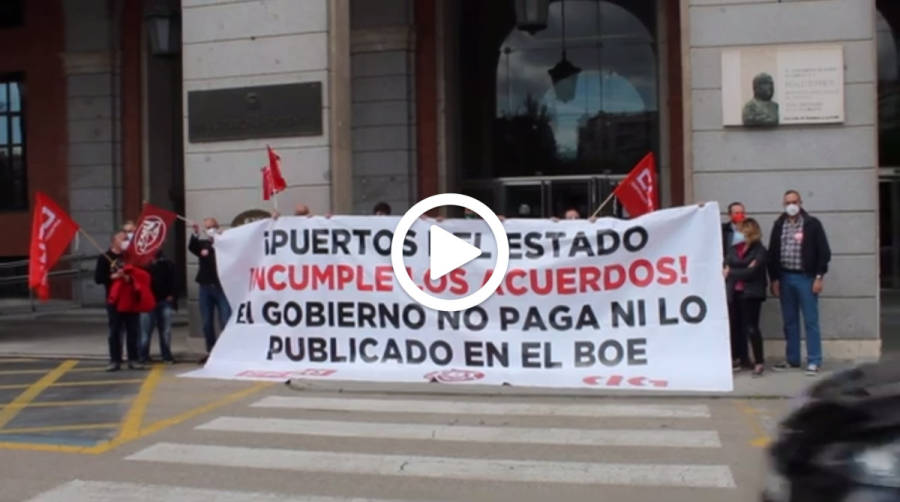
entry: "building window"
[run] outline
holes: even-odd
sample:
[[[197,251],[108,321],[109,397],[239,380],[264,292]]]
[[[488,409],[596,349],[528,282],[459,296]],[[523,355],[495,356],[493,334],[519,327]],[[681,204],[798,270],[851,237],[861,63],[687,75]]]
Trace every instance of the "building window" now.
[[[22,76],[0,77],[0,210],[5,211],[22,210],[28,207],[27,174],[25,159],[26,143],[24,117],[25,98]]]
[[[23,0],[0,0],[0,28],[15,28],[23,25]]]

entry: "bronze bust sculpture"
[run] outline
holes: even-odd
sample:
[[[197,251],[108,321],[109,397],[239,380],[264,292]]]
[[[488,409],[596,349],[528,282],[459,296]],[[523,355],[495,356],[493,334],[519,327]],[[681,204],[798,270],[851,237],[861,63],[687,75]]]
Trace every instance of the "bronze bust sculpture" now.
[[[772,101],[774,93],[774,81],[771,75],[767,73],[760,73],[753,78],[753,87],[754,97],[744,105],[742,115],[742,121],[744,126],[776,126],[779,122],[779,110],[777,102]]]

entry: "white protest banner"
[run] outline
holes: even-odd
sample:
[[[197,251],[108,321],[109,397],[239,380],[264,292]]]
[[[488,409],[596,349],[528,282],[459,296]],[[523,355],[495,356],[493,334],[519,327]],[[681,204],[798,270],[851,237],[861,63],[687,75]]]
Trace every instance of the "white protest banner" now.
[[[397,284],[390,262],[390,245],[398,217],[283,218],[255,222],[229,230],[215,240],[219,275],[234,313],[205,366],[190,376],[285,380],[293,378],[413,382],[439,381],[528,386],[628,389],[731,391],[732,377],[718,207],[715,203],[657,211],[632,220],[508,220],[504,223],[511,249],[509,271],[497,292],[481,305],[461,312],[439,312],[413,302]],[[405,264],[412,280],[431,295],[457,299],[477,290],[489,277],[497,249],[486,223],[480,220],[445,220],[439,226],[485,251],[481,257],[435,281],[428,279],[430,221],[418,220],[404,240]]]

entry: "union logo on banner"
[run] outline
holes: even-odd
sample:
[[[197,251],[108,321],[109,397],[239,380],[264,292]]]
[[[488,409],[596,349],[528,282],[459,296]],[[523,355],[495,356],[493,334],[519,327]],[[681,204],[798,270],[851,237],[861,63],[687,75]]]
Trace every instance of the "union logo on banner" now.
[[[151,215],[146,218],[141,222],[141,226],[136,230],[134,238],[135,253],[142,256],[153,253],[162,245],[165,239],[167,227],[166,222],[162,220],[159,216]]]
[[[437,371],[429,373],[424,376],[425,379],[431,381],[436,381],[442,383],[455,383],[480,380],[484,378],[485,374],[481,372],[470,370],[451,369],[449,370]]]
[[[142,214],[138,221],[136,231],[126,252],[126,258],[128,262],[141,267],[145,266],[152,261],[156,253],[162,246],[165,241],[168,229],[172,226],[177,216],[175,213],[156,207],[150,204],[145,204]]]

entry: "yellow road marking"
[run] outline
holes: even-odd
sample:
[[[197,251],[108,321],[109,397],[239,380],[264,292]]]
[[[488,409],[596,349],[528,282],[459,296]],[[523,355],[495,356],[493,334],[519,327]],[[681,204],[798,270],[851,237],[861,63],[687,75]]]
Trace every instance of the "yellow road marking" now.
[[[0,375],[9,375],[32,374],[43,374],[54,369],[53,366],[49,368],[39,369],[32,369],[10,370],[0,370]],[[75,371],[74,369],[69,371]]]
[[[53,387],[64,387],[87,386],[99,386],[121,384],[137,384],[142,383],[145,379],[111,379],[109,380],[94,380],[76,381],[56,382],[51,385]],[[35,384],[12,384],[10,385],[0,385],[0,390],[25,389]]]
[[[7,434],[40,433],[45,432],[68,431],[85,430],[108,429],[113,429],[118,427],[120,423],[112,423],[79,424],[73,425],[64,425],[37,427],[29,427],[5,429],[0,429],[0,435]]]
[[[238,401],[273,385],[271,382],[261,382],[250,387],[227,395],[219,399],[169,418],[160,420],[140,429],[136,437],[129,439],[118,437],[112,440],[99,443],[93,446],[82,446],[60,445],[36,443],[0,442],[0,449],[64,453],[75,453],[93,455],[103,454],[123,444],[145,437],[209,412],[221,407]]]
[[[64,382],[58,382],[51,385],[54,387],[63,387],[86,386],[98,386],[122,384],[136,384],[143,383],[145,379],[121,379],[119,380],[96,380]]]
[[[142,437],[149,435],[169,427],[183,422],[226,405],[233,403],[257,392],[274,384],[270,382],[260,382],[248,388],[225,396],[217,400],[212,402],[167,419],[163,419],[156,422],[141,430],[140,435]]]
[[[71,372],[106,372],[106,366],[86,366],[84,367],[77,367],[70,371]]]
[[[735,401],[736,406],[746,418],[755,437],[748,443],[755,447],[764,448],[771,444],[772,440],[768,435],[757,416],[761,414],[761,411],[753,407],[745,401]]]
[[[54,367],[47,367],[49,368],[37,369],[28,369],[6,370],[0,370],[0,376],[11,375],[40,374],[46,373],[54,369]],[[92,366],[90,367],[79,367],[73,368],[68,371],[70,373],[97,372],[105,371],[106,367],[104,366]]]
[[[162,376],[163,370],[163,366],[158,364],[153,366],[149,374],[143,383],[130,409],[122,422],[122,427],[116,439],[123,439],[128,440],[136,438],[138,436],[147,407],[152,395]]]
[[[0,376],[11,375],[38,374],[44,374],[54,369],[56,367],[47,367],[49,368],[34,369],[0,370]],[[106,366],[87,366],[85,367],[77,367],[73,368],[68,371],[70,373],[97,372],[106,371]]]
[[[132,401],[132,398],[123,398],[121,399],[108,399],[86,400],[56,401],[45,401],[35,402],[19,405],[15,405],[12,403],[0,404],[0,406],[36,407],[78,406],[95,406],[124,403]]]
[[[57,368],[49,372],[42,378],[32,384],[23,392],[12,401],[9,406],[6,406],[0,409],[0,430],[14,418],[22,410],[22,405],[26,405],[34,400],[40,393],[53,384],[69,370],[78,363],[74,360],[66,360],[60,364]]]
[[[52,444],[34,443],[0,442],[0,449],[47,452],[68,453],[90,453],[86,451],[89,447]]]

